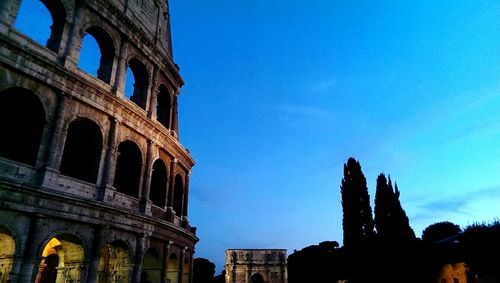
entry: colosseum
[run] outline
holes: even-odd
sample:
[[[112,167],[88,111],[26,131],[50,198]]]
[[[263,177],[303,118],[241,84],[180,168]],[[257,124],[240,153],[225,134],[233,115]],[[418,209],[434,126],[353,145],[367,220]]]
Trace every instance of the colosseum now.
[[[189,176],[195,161],[179,141],[177,101],[183,81],[172,57],[168,2],[164,0],[1,0],[0,8],[0,282],[38,283],[89,282],[155,282],[190,283],[194,248],[197,241],[196,230],[188,221]],[[83,56],[94,45],[97,56]],[[84,68],[90,63],[96,64],[95,71]]]

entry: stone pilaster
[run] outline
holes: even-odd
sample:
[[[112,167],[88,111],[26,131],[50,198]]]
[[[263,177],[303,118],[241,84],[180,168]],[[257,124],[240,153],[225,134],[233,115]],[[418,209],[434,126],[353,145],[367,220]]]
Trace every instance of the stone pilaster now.
[[[103,242],[104,234],[106,227],[98,226],[97,226],[94,231],[94,238],[92,244],[91,255],[89,265],[89,271],[87,277],[87,283],[92,283],[97,282],[98,271],[99,261],[100,261],[101,249]]]
[[[115,173],[116,158],[117,156],[116,149],[116,138],[118,122],[116,118],[109,118],[110,125],[107,144],[105,150],[106,150],[105,157],[102,167],[101,182],[100,180],[99,192],[96,198],[100,201],[104,201],[106,193],[106,190],[113,190],[112,186]]]
[[[151,215],[151,200],[149,199],[151,183],[152,171],[152,165],[153,153],[154,143],[150,140],[148,140],[147,145],[146,161],[145,166],[143,181],[142,187],[141,202],[141,212],[147,215]]]

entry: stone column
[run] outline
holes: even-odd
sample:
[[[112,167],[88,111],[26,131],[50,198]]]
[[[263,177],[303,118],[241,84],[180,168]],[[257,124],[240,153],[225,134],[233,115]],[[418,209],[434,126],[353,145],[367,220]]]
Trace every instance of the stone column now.
[[[23,257],[23,263],[22,263],[18,282],[32,282],[36,273],[34,274],[35,266],[38,262],[39,255],[37,255],[38,249],[38,245],[42,243],[42,239],[40,237],[39,232],[41,228],[41,222],[42,218],[38,215],[33,215],[31,219],[24,250]]]
[[[50,140],[48,144],[48,150],[45,159],[46,168],[49,168],[53,170],[57,170],[62,154],[62,150],[63,146],[62,142],[65,135],[63,136],[64,119],[64,115],[68,98],[66,94],[61,93],[58,100],[58,104],[55,111],[53,119],[53,127],[51,136]]]
[[[167,221],[168,219],[171,223],[173,220],[173,216],[174,218],[175,213],[173,209],[173,201],[175,186],[175,174],[178,160],[174,157],[171,161],[170,170],[170,179],[168,191],[167,215]]]
[[[43,173],[43,177],[41,181],[43,187],[51,187],[52,182],[56,179],[59,172],[59,167],[61,160],[64,147],[63,143],[65,141],[67,132],[64,128],[64,117],[66,109],[68,99],[67,94],[61,93],[59,97],[57,106],[55,110],[52,125],[52,129],[50,137],[47,143],[47,149],[45,153],[44,159],[45,167]]]
[[[179,262],[179,283],[184,283],[183,279],[184,273],[184,264],[186,253],[187,247],[185,247],[180,251]]]
[[[127,66],[126,57],[125,59],[126,53],[126,40],[122,37],[121,41],[119,54],[117,62],[117,66],[114,81],[113,91],[117,97],[124,97],[124,89],[125,81]]]
[[[163,252],[162,268],[161,277],[161,283],[165,283],[167,282],[168,270],[168,262],[170,251],[170,247],[173,243],[173,241],[166,241],[165,243],[164,241]]]
[[[76,5],[73,18],[73,22],[71,26],[65,47],[63,58],[62,62],[64,66],[71,69],[77,66],[78,58],[80,52],[83,36],[84,38],[84,31],[80,30],[80,5]]]
[[[157,101],[158,89],[158,85],[159,67],[155,64],[153,71],[151,84],[150,91],[149,103],[148,104],[147,112],[148,117],[152,119],[156,119],[156,111]]]
[[[152,172],[152,168],[153,150],[154,144],[152,140],[147,140],[147,147],[146,160],[143,180],[142,187],[141,199],[140,210],[143,213],[147,215],[151,215],[151,200],[149,199],[151,183]]]
[[[191,253],[190,251],[189,258],[189,262],[190,266],[189,273],[189,283],[193,283],[193,267],[194,269],[193,255],[194,251],[192,251]]]
[[[116,153],[116,141],[117,127],[118,123],[117,118],[109,117],[110,126],[109,130],[107,143],[105,149],[106,150],[104,162],[101,167],[102,172],[97,200],[104,201],[107,189],[112,189],[113,182],[115,173],[115,167],[117,154]]]
[[[87,283],[92,283],[97,282],[98,276],[98,268],[100,260],[101,253],[101,249],[103,242],[104,234],[107,227],[103,226],[97,226],[94,230],[94,237],[92,245],[89,265],[87,277]]]
[[[178,138],[179,137],[178,120],[178,95],[179,91],[177,90],[176,94],[175,92],[173,98],[172,116],[172,120],[171,129],[175,132],[174,137]]]
[[[142,263],[145,251],[144,251],[146,243],[147,237],[148,237],[147,232],[145,232],[137,236],[136,241],[136,247],[135,254],[133,271],[132,280],[131,282],[135,283],[136,282],[141,282],[140,278],[142,267]]]

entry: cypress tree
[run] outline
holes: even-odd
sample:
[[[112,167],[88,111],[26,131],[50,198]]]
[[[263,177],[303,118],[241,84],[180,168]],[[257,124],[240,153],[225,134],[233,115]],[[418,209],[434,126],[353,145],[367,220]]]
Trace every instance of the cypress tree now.
[[[344,175],[340,186],[342,198],[343,220],[344,246],[349,247],[357,247],[373,236],[374,232],[374,225],[367,186],[366,183],[366,178],[362,172],[361,167],[358,161],[351,157],[344,166]]]
[[[399,201],[400,193],[396,183],[394,190],[390,176],[388,180],[387,180],[384,174],[380,174],[377,179],[377,184],[375,200],[375,224],[378,236],[382,241],[392,242],[407,243],[415,239],[415,235],[409,224],[409,220]]]

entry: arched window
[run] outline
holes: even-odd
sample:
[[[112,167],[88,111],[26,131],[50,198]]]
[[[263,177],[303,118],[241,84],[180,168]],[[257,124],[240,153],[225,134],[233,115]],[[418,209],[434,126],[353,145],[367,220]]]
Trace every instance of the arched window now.
[[[99,262],[98,271],[98,275],[97,282],[101,283],[112,282],[129,282],[130,272],[133,266],[129,247],[123,241],[116,240],[109,244],[107,244],[102,248]]]
[[[144,255],[143,260],[141,276],[141,282],[161,282],[161,270],[162,270],[159,253],[154,249],[150,247]]]
[[[160,85],[158,92],[157,101],[157,120],[168,129],[170,129],[171,106],[171,100],[170,95],[167,88],[163,85]]]
[[[173,208],[177,216],[181,216],[182,215],[183,201],[184,188],[183,181],[182,177],[180,175],[176,175],[175,179],[174,192],[174,199]]]
[[[79,57],[78,66],[85,71],[105,82],[110,83],[112,68],[113,68],[114,54],[114,43],[108,34],[100,28],[96,27],[92,27],[87,30],[82,42],[82,46]]]
[[[100,161],[102,146],[102,135],[99,126],[89,119],[78,119],[70,123],[67,133],[60,169],[61,174],[96,184]]]
[[[63,32],[66,15],[65,10],[60,1],[56,0],[22,0],[15,24],[15,28],[30,37],[41,45],[45,46],[54,52],[58,52]]]
[[[147,93],[148,89],[149,77],[147,69],[143,63],[136,59],[131,59],[128,64],[125,87],[125,96],[133,102],[145,110],[146,105]]]
[[[160,158],[154,162],[152,176],[151,180],[150,199],[153,203],[153,204],[162,208],[165,206],[166,195],[167,185],[167,169],[164,163]]]
[[[15,241],[14,239],[7,230],[0,226],[0,282],[10,282],[10,273],[12,269],[14,263],[15,249],[16,251]]]
[[[0,92],[0,131],[1,135],[0,142],[0,156],[9,159],[34,166],[37,158],[45,122],[45,112],[42,104],[36,95],[26,89],[16,88],[11,88],[4,91]]]
[[[176,254],[175,253],[171,253],[168,259],[167,267],[168,271],[167,276],[167,281],[170,282],[174,283],[175,282],[179,282],[179,271],[180,273],[179,267],[180,267],[178,258]]]
[[[42,259],[38,268],[38,272],[36,276],[35,283],[75,282],[80,282],[82,274],[81,271],[84,266],[84,248],[80,241],[70,235],[61,235],[53,238],[49,240],[43,249],[42,254]],[[67,271],[63,273],[57,271],[62,269]]]
[[[134,142],[130,141],[124,141],[119,145],[118,150],[118,155],[114,182],[114,186],[118,191],[123,193],[134,197],[138,197],[139,193],[139,189],[141,173],[142,163],[142,157],[141,152],[139,148]]]

